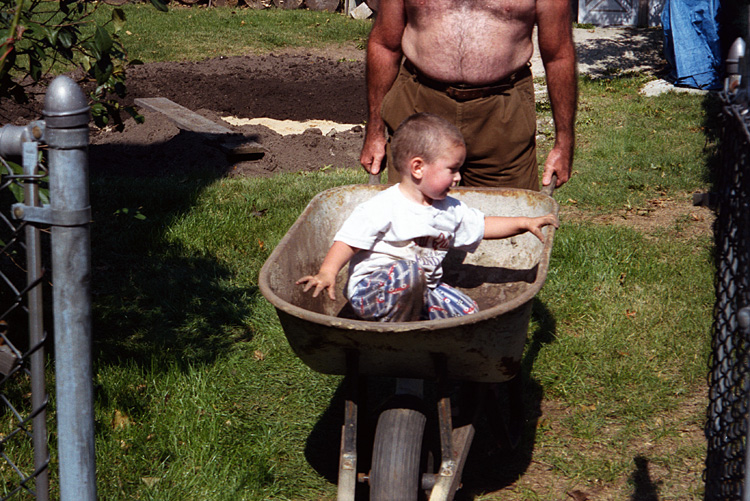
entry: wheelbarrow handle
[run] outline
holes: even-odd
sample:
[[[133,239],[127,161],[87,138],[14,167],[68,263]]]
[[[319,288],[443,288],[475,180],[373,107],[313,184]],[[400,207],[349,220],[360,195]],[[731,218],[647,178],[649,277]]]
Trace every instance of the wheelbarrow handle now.
[[[379,172],[376,174],[369,173],[369,179],[368,184],[371,185],[377,185],[381,184],[380,176],[381,172]]]
[[[557,181],[557,175],[553,172],[550,184],[542,187],[541,192],[541,193],[546,195],[552,197],[553,193],[554,193]]]
[[[546,195],[551,197],[553,195],[557,181],[557,175],[553,173],[552,178],[550,184],[542,187],[541,192]],[[374,174],[370,173],[369,178],[368,184],[372,185],[376,185],[381,184],[380,175],[381,173]]]

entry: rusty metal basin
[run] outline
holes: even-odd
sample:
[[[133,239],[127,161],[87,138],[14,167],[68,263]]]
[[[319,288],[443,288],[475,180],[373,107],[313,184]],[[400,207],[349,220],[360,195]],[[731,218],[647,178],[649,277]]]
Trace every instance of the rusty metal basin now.
[[[382,190],[386,186],[355,185],[335,188],[320,193],[313,199],[272,253],[260,271],[259,282],[261,292],[275,307],[287,339],[297,356],[312,369],[322,373],[347,374],[347,354],[357,354],[359,374],[408,378],[436,379],[438,371],[452,379],[482,382],[501,382],[512,378],[519,370],[530,317],[532,300],[546,279],[555,228],[546,226],[544,244],[532,235],[526,234],[502,240],[484,241],[475,253],[450,252],[444,264],[444,280],[478,301],[480,312],[465,317],[431,321],[383,323],[358,320],[347,313],[346,301],[341,291],[346,277],[346,268],[338,275],[337,302],[332,302],[324,293],[315,299],[294,283],[298,278],[316,272],[332,242],[333,236],[355,206]],[[551,197],[537,192],[515,189],[456,188],[450,194],[489,215],[505,216],[558,214],[559,206]]]

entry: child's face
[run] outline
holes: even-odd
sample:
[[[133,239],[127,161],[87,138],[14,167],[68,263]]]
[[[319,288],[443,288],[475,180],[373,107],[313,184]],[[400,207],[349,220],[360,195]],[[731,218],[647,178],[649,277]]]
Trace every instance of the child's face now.
[[[451,145],[444,149],[444,153],[433,162],[425,164],[423,177],[419,186],[420,191],[427,197],[432,200],[440,200],[445,199],[449,192],[451,187],[457,185],[461,178],[459,171],[464,162],[466,151],[464,146],[460,145]]]

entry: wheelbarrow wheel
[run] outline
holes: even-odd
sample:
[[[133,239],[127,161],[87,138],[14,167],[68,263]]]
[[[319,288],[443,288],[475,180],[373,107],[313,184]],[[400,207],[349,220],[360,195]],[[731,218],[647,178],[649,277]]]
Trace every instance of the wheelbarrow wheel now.
[[[407,408],[391,408],[380,413],[375,433],[371,469],[369,477],[370,491],[370,499],[374,501],[417,500],[421,489],[421,451],[426,419],[425,414],[418,410]]]

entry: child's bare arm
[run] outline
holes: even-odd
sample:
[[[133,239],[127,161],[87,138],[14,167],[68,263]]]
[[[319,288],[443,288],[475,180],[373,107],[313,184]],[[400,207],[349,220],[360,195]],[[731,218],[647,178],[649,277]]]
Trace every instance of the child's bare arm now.
[[[326,256],[317,274],[303,277],[296,281],[296,285],[305,284],[303,291],[306,292],[315,286],[312,297],[317,297],[323,289],[328,289],[328,294],[330,299],[335,301],[335,287],[336,277],[339,271],[359,250],[344,243],[339,241],[335,241]]]
[[[554,214],[549,214],[539,217],[505,217],[489,216],[485,218],[485,239],[497,239],[511,237],[528,231],[532,233],[542,241],[544,238],[541,229],[545,226],[552,225],[556,228],[560,225],[557,218]]]

